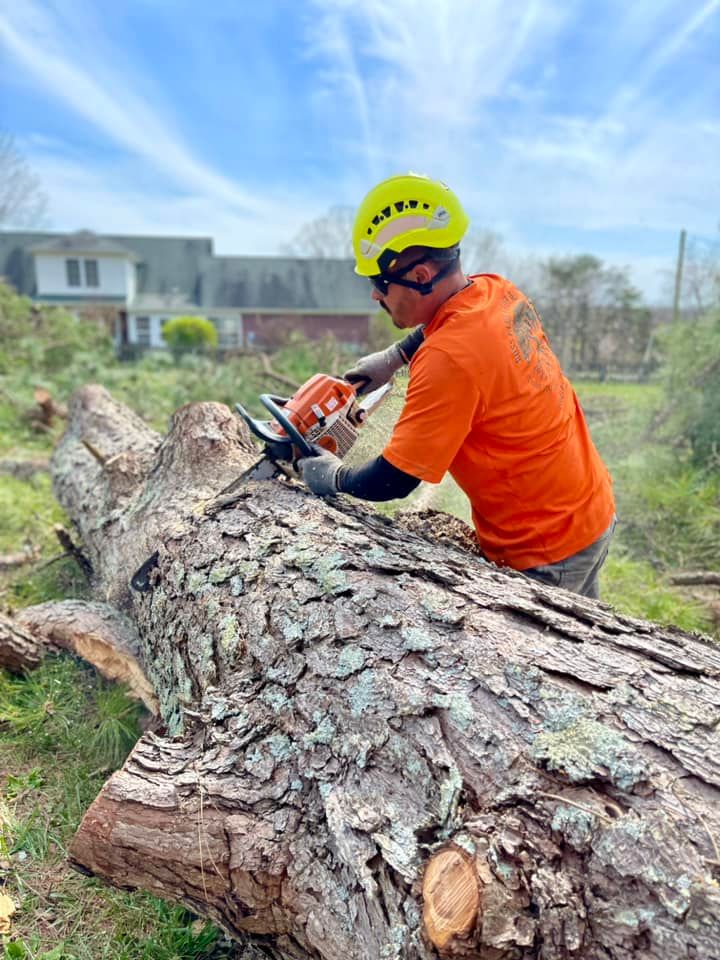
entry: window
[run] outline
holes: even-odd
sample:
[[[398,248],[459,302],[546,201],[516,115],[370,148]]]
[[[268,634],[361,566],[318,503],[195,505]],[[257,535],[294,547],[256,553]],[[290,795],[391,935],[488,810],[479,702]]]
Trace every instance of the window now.
[[[99,278],[98,261],[95,259],[84,259],[85,281],[85,285],[88,287],[99,287]]]
[[[80,265],[78,259],[68,259],[65,261],[66,267],[66,273],[67,285],[73,287],[80,287]]]
[[[218,347],[222,350],[230,350],[235,349],[240,346],[238,323],[237,319],[229,317],[221,318],[211,317],[209,318],[215,327],[218,333]]]
[[[139,346],[150,346],[151,342],[150,317],[146,316],[139,316],[135,318],[136,337],[136,341]]]

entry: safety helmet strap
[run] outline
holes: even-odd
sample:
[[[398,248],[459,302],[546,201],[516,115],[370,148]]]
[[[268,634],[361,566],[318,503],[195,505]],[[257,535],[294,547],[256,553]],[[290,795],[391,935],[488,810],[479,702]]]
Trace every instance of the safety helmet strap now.
[[[455,267],[460,255],[459,249],[454,255],[429,281],[421,282],[404,279],[403,274],[429,259],[429,255],[424,256],[418,260],[414,261],[396,275],[392,273],[382,273],[378,276],[387,283],[392,283],[415,290],[423,296],[429,295],[437,283],[451,272]]]

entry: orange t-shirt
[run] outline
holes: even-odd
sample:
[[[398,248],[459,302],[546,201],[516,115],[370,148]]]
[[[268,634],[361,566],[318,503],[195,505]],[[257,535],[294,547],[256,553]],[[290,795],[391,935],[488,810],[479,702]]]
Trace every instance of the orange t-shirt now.
[[[425,330],[425,341],[412,359],[406,403],[383,455],[394,466],[422,480],[438,484],[448,469],[470,500],[474,525],[484,554],[494,562],[521,570],[566,559],[596,541],[609,525],[615,509],[610,476],[594,446],[577,397],[551,349],[534,306],[508,281],[496,275],[480,275],[441,306]]]

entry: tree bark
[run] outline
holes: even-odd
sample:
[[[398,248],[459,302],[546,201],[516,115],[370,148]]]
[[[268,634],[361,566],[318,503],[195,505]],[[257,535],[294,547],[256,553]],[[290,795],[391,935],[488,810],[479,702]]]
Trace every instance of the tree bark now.
[[[428,960],[432,957],[646,960],[720,957],[720,890],[718,886],[720,813],[720,650],[708,639],[621,616],[606,606],[492,567],[456,542],[456,522],[433,517],[426,536],[417,517],[394,522],[351,500],[321,501],[290,480],[248,482],[217,498],[257,455],[241,423],[219,404],[196,404],[178,411],[163,442],[101,388],[91,387],[73,398],[68,430],[52,461],[57,495],[77,526],[93,568],[95,593],[135,623],[146,673],[156,692],[166,734],[146,734],[88,811],[70,848],[73,863],[123,887],[143,887],[212,918],[262,957],[303,960]]]
[[[0,668],[4,668],[12,672],[22,672],[31,670],[38,666],[44,655],[44,645],[32,632],[26,629],[5,614],[0,613]]]

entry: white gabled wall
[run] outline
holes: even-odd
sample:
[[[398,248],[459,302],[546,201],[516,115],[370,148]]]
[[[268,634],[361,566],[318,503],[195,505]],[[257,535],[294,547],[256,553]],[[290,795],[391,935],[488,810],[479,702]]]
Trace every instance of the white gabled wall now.
[[[121,297],[128,303],[135,295],[135,267],[133,262],[122,257],[95,255],[60,255],[36,254],[34,258],[36,275],[37,296],[78,296],[87,297],[94,296],[100,299],[104,297]],[[84,263],[85,259],[97,261],[99,286],[86,287]],[[75,259],[79,261],[80,269],[80,286],[69,286],[67,282],[66,260]]]
[[[131,303],[135,298],[137,290],[136,289],[136,267],[134,262],[130,260],[125,260],[124,262],[126,296],[126,303]]]

